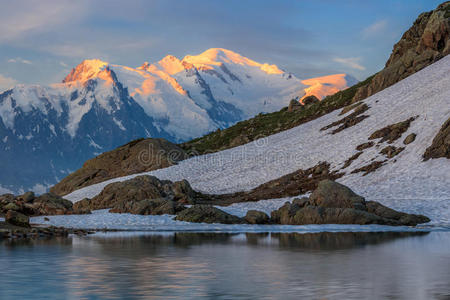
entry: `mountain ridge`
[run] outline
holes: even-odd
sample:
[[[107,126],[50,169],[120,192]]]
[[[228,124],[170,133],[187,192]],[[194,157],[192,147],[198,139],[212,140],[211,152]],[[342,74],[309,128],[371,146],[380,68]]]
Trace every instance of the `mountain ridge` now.
[[[0,175],[1,187],[8,190],[33,189],[41,192],[82,165],[88,159],[138,138],[164,138],[174,142],[185,141],[205,134],[219,128],[225,128],[260,113],[275,111],[288,104],[291,99],[303,95],[306,87],[298,78],[271,65],[258,63],[229,50],[214,48],[195,56],[187,56],[181,60],[170,55],[153,64],[145,63],[137,68],[112,64],[98,59],[83,60],[61,82],[46,86],[32,85],[20,85],[0,94],[0,157],[3,169],[8,171]]]

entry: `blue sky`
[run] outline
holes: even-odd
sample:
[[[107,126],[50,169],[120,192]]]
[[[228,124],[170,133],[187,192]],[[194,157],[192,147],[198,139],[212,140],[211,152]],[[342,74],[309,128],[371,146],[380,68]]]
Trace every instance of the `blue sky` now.
[[[70,70],[84,59],[97,58],[116,64],[139,66],[145,61],[156,62],[169,53],[181,58],[188,54],[198,54],[209,48],[218,47],[229,49],[260,62],[273,63],[301,78],[306,78],[335,73],[348,73],[361,80],[381,69],[390,54],[393,45],[412,24],[420,13],[434,9],[442,0],[392,0],[336,1],[326,0],[304,1],[282,0],[271,1],[257,0],[163,0],[159,1],[139,0],[118,1],[114,0],[49,0],[0,0],[0,91],[16,83],[29,83],[46,84],[61,81]]]

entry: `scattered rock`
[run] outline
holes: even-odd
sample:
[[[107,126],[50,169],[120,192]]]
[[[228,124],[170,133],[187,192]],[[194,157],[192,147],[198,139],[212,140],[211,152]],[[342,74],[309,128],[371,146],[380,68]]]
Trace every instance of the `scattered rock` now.
[[[324,127],[320,129],[322,131],[340,125],[340,126],[332,131],[331,134],[335,134],[345,129],[353,126],[357,124],[370,116],[366,115],[360,115],[365,112],[369,109],[368,105],[364,103],[364,104],[357,106],[354,110],[354,112],[347,116]]]
[[[182,160],[187,158],[186,152],[178,146],[164,139],[155,139],[151,138],[136,140],[111,151],[102,154],[92,159],[85,162],[82,168],[69,175],[49,190],[56,195],[64,195],[86,186],[105,181],[109,179],[134,174],[150,171],[171,166]]]
[[[372,142],[367,142],[362,144],[361,144],[356,147],[356,150],[360,151],[364,150],[373,146],[375,144]]]
[[[424,160],[427,160],[431,158],[445,158],[450,159],[450,117],[443,125],[438,133],[433,140],[431,145],[427,148],[423,156]]]
[[[352,162],[358,158],[363,152],[361,151],[359,152],[358,152],[352,156],[348,159],[347,159],[342,168],[343,169],[344,169],[350,166]]]
[[[403,142],[403,144],[407,145],[413,142],[414,142],[415,138],[416,138],[416,134],[414,133],[412,133],[407,136],[406,137]]]
[[[383,166],[386,161],[386,160],[384,161],[375,161],[367,165],[356,169],[351,172],[351,174],[359,173],[360,172],[364,172],[363,176],[365,176],[372,172],[373,172],[382,166]]]
[[[177,214],[174,220],[182,221],[200,223],[211,223],[234,224],[241,224],[245,222],[242,219],[236,216],[227,213],[217,208],[210,205],[194,205]]]
[[[29,221],[29,217],[23,214],[16,211],[10,210],[6,212],[5,219],[6,223],[20,227],[30,227]]]
[[[391,158],[392,158],[402,152],[405,148],[404,147],[400,147],[388,146],[384,148],[380,151],[380,153],[385,155],[386,157]]]
[[[256,210],[249,210],[244,218],[247,223],[252,224],[266,224],[270,223],[270,218],[266,213]]]
[[[392,143],[396,140],[400,138],[403,133],[407,131],[412,121],[413,121],[418,117],[416,116],[417,117],[412,117],[407,120],[387,126],[374,132],[373,132],[369,138],[369,140],[382,138],[379,142],[380,143],[387,141],[389,142],[387,143]]]

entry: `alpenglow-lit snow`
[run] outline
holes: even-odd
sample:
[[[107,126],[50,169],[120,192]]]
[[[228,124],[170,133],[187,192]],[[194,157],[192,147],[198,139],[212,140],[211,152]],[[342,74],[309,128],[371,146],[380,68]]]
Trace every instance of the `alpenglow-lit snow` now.
[[[450,224],[450,161],[445,158],[423,161],[422,155],[430,144],[442,125],[450,117],[450,55],[394,85],[364,100],[370,108],[364,113],[370,116],[356,125],[333,135],[332,130],[320,131],[321,128],[344,117],[339,115],[340,109],[320,118],[291,129],[245,145],[219,152],[189,159],[181,162],[175,166],[146,173],[162,179],[176,180],[187,179],[195,190],[210,193],[228,193],[252,189],[264,183],[300,169],[306,169],[314,166],[323,161],[329,162],[333,170],[340,170],[347,159],[356,153],[355,147],[366,142],[371,133],[386,126],[417,116],[403,136],[390,145],[400,147],[406,147],[404,151],[388,161],[380,168],[364,177],[361,173],[351,174],[351,171],[376,161],[383,161],[387,158],[379,152],[388,144],[386,142],[365,150],[350,166],[342,170],[346,173],[339,181],[370,200],[376,200],[389,206],[427,215],[432,219],[433,224]],[[78,190],[65,197],[73,202],[97,195],[108,183],[126,180],[140,174],[113,179]],[[415,141],[408,145],[403,145],[403,139],[411,133],[417,134]]]
[[[0,182],[4,188],[19,192],[40,184],[45,186],[56,183],[70,172],[80,168],[85,161],[104,151],[108,151],[137,138],[159,137],[178,142],[201,136],[219,128],[225,128],[263,112],[273,112],[287,105],[291,99],[304,96],[307,85],[293,75],[267,63],[259,63],[227,49],[212,48],[198,55],[189,55],[181,59],[169,55],[155,63],[145,63],[136,68],[113,64],[97,59],[85,60],[70,72],[62,82],[48,86],[30,85],[19,85],[12,89],[0,94],[0,160],[7,162],[0,176]],[[344,89],[354,82],[346,76],[346,83],[339,82],[335,90],[330,90],[329,86],[313,90],[321,97],[338,89]]]

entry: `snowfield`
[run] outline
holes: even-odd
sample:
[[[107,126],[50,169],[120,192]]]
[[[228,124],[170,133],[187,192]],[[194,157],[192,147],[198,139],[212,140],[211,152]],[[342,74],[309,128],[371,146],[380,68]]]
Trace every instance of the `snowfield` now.
[[[187,179],[195,190],[210,193],[226,193],[252,189],[261,184],[298,170],[312,167],[322,161],[330,162],[333,170],[340,170],[347,159],[357,152],[354,147],[368,141],[368,137],[375,131],[389,125],[406,120],[411,117],[418,116],[401,138],[394,142],[393,146],[401,147],[406,146],[405,150],[374,172],[362,177],[362,173],[350,174],[352,170],[369,164],[374,161],[382,161],[387,158],[379,152],[387,143],[369,148],[345,170],[346,175],[338,180],[369,200],[376,200],[393,208],[425,214],[431,218],[433,224],[450,224],[450,161],[444,158],[431,160],[424,162],[421,157],[443,124],[450,117],[450,55],[396,84],[364,100],[370,108],[363,114],[370,115],[365,120],[334,135],[329,133],[335,128],[320,132],[321,128],[344,117],[339,115],[340,109],[320,118],[291,129],[242,146],[212,154],[195,157],[181,162],[175,166],[146,173],[162,179],[176,180]],[[97,195],[108,183],[126,180],[141,174],[133,175],[114,179],[78,190],[65,197],[74,202]],[[407,146],[403,145],[404,138],[411,133],[417,133],[415,141]],[[253,203],[238,204],[243,207],[252,207]]]

